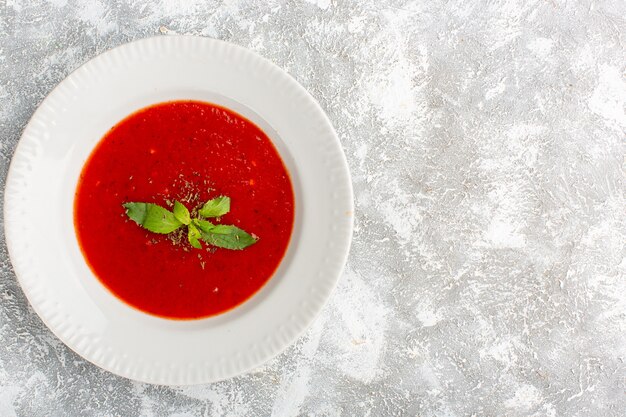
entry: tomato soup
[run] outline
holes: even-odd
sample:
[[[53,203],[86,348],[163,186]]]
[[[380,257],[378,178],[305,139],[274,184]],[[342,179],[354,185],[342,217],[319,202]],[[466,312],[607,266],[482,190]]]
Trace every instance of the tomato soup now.
[[[112,128],[98,144],[84,165],[75,195],[74,220],[77,237],[84,257],[95,275],[117,297],[133,307],[150,314],[175,319],[192,319],[212,316],[229,310],[249,299],[271,278],[286,253],[294,223],[294,193],[287,169],[269,138],[259,127],[240,115],[223,107],[196,101],[175,101],[150,106],[130,115]],[[209,220],[238,227],[259,238],[256,243],[242,250],[230,250],[203,244],[201,249],[192,248],[185,239],[176,241],[169,235],[152,233],[129,219],[122,204],[129,202],[150,202],[171,210],[173,201],[180,201],[193,211],[209,200],[219,196],[231,197],[231,210],[221,218]]]

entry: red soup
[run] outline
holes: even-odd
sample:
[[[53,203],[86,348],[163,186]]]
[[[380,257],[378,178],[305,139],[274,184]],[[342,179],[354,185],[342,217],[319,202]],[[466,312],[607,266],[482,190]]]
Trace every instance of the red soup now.
[[[76,191],[74,213],[75,229],[84,257],[99,280],[116,296],[133,307],[154,315],[178,319],[191,319],[211,316],[227,311],[247,300],[271,278],[286,252],[294,222],[294,194],[287,170],[271,141],[259,127],[233,111],[211,104],[193,101],[178,101],[154,105],[132,114],[112,128],[99,143],[85,164]],[[256,243],[242,250],[229,250],[202,243],[202,249],[193,248],[181,234],[157,234],[144,229],[127,217],[123,204],[129,202],[150,202],[171,210],[173,201],[180,200],[193,214],[203,203],[218,196],[228,196],[231,200],[231,211],[217,219],[208,219],[217,224],[234,225],[257,237]]]

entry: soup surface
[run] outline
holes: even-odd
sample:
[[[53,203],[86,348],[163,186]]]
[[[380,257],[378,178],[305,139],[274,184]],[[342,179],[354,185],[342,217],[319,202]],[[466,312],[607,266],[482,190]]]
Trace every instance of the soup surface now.
[[[196,101],[176,101],[154,105],[135,112],[114,126],[101,140],[84,165],[76,192],[74,204],[74,223],[80,247],[89,266],[100,281],[121,300],[146,313],[174,319],[193,319],[215,315],[231,309],[247,300],[269,280],[285,255],[294,224],[294,194],[289,174],[276,149],[265,133],[249,120],[223,107]],[[242,250],[218,248],[202,242],[202,249],[196,249],[175,233],[167,235],[150,232],[129,219],[122,204],[129,202],[150,202],[172,210],[172,201],[179,200],[194,214],[203,203],[218,196],[228,196],[231,200],[231,211],[217,219],[210,219],[213,223],[234,225],[257,237],[256,243]]]

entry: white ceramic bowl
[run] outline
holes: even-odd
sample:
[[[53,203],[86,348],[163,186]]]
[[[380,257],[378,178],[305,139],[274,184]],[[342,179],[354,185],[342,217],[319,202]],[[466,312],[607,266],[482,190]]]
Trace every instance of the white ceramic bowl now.
[[[59,84],[41,104],[23,133],[11,163],[5,193],[5,219],[6,237],[12,263],[21,285],[33,308],[55,335],[84,358],[105,369],[122,376],[146,382],[172,385],[204,383],[235,376],[255,367],[282,351],[305,330],[325,304],[344,266],[352,234],[353,200],[349,172],[337,135],[317,102],[291,77],[275,65],[243,47],[207,38],[183,36],[162,36],[132,42],[113,49],[87,62]],[[73,199],[79,174],[90,152],[109,128],[136,110],[152,104],[177,99],[201,100],[229,107],[259,125],[275,143],[293,178],[296,203],[295,229],[285,258],[270,282],[242,306],[218,316],[194,321],[168,320],[145,314],[126,305],[102,286],[83,259],[73,227]]]

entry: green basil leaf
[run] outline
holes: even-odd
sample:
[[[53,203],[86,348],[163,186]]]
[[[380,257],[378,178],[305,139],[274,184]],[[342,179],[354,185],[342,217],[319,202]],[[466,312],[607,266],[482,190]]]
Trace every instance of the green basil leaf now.
[[[190,223],[188,226],[188,239],[191,246],[198,249],[202,249],[202,247],[199,241],[200,237],[201,239],[201,234],[200,230],[196,227],[194,223]]]
[[[218,217],[222,216],[230,211],[230,198],[226,196],[221,196],[210,200],[205,203],[198,213],[204,217]]]
[[[241,250],[257,242],[258,239],[252,236],[243,230],[235,226],[229,225],[215,225],[207,231],[201,229],[202,238],[205,242],[217,247],[235,250]]]
[[[144,222],[147,214],[147,203],[141,203],[131,202],[123,204],[123,206],[126,210],[126,213],[129,218],[134,221],[141,226]]]
[[[166,234],[178,229],[183,223],[176,218],[173,213],[166,209],[155,204],[150,203],[130,202],[122,205],[125,207],[128,217],[144,228],[155,233]]]
[[[178,201],[174,201],[173,213],[177,220],[186,225],[189,225],[191,220],[189,211],[183,204]]]
[[[215,226],[215,225],[208,221],[200,219],[193,219],[192,222],[195,226],[203,232],[209,233]]]

